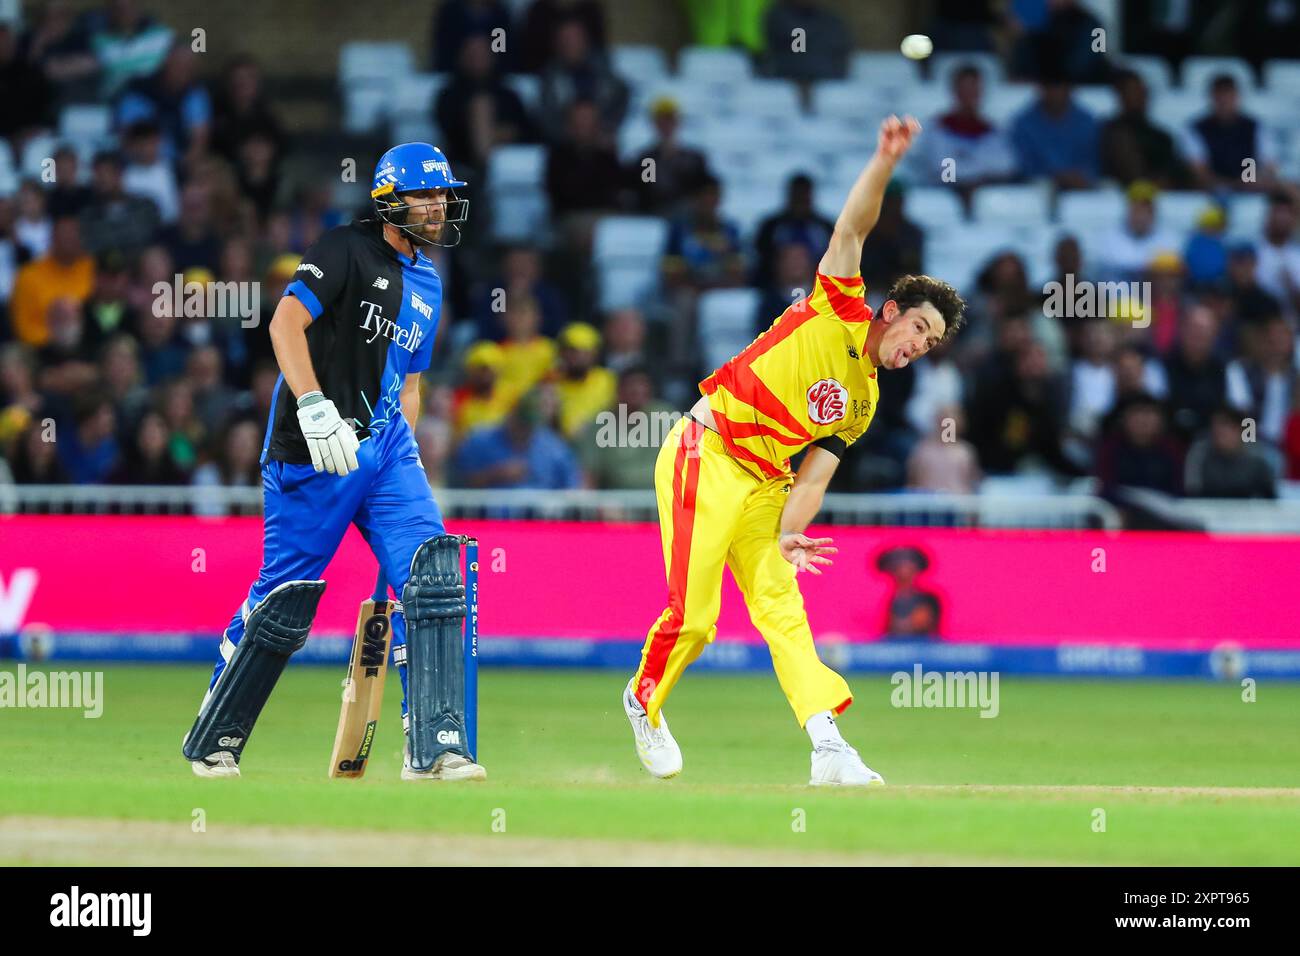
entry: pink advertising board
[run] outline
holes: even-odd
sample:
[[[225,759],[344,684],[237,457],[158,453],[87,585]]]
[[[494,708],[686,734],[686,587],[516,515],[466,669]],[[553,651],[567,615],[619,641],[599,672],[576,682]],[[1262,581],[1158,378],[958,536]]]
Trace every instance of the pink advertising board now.
[[[828,528],[840,550],[834,567],[821,577],[802,576],[800,586],[818,639],[875,640],[883,635],[890,612],[907,621],[917,614],[937,622],[936,635],[947,641],[1039,646],[1064,641],[1117,642],[1164,650],[1204,650],[1229,640],[1247,648],[1300,649],[1300,539],[1146,533],[1041,532]],[[261,561],[261,524],[257,518],[87,517],[0,516],[0,635],[40,622],[58,631],[114,633],[218,633],[240,603]],[[665,605],[664,570],[657,525],[482,521],[460,524],[453,530],[477,535],[481,543],[482,637],[640,639]],[[374,579],[375,564],[360,536],[351,531],[325,575],[328,584],[314,633],[348,634]],[[732,581],[725,580],[719,639],[759,642]],[[900,548],[920,550],[928,566],[900,596],[895,579],[879,569],[881,553]]]

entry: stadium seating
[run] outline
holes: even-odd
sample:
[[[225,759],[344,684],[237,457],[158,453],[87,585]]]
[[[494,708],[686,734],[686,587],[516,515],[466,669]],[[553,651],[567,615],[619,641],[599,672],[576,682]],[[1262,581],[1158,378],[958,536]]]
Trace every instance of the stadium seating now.
[[[661,259],[667,238],[668,226],[665,220],[657,217],[623,216],[608,216],[598,222],[594,231],[592,259],[598,276],[599,292],[599,307],[604,310],[639,305],[658,290]]]
[[[949,188],[924,186],[909,188],[904,195],[904,215],[923,229],[946,229],[956,223],[961,223],[966,218],[959,197]]]
[[[975,191],[972,208],[973,218],[979,223],[998,223],[1011,224],[1044,223],[1050,220],[1050,197],[1045,187],[1038,184],[985,185]]]
[[[1117,66],[1129,69],[1141,76],[1146,84],[1150,95],[1165,92],[1174,86],[1174,76],[1172,68],[1167,60],[1156,56],[1125,54]]]
[[[505,242],[534,238],[544,230],[549,204],[543,185],[546,165],[546,150],[544,146],[519,144],[499,147],[492,152],[489,159],[486,178],[488,197],[494,211],[492,233],[495,240]]]
[[[756,319],[761,297],[757,289],[716,289],[702,293],[699,299],[697,337],[702,363],[709,368],[716,368],[740,351],[754,338]]]
[[[344,44],[340,51],[339,82],[342,89],[347,90],[359,84],[388,85],[396,79],[414,71],[414,55],[409,44],[402,42],[381,42],[357,41]]]
[[[752,66],[748,57],[739,50],[724,48],[694,46],[683,48],[678,55],[678,75],[685,80],[720,84],[739,83],[749,80],[753,74]]]
[[[613,70],[626,82],[631,86],[652,85],[669,77],[670,72],[666,55],[660,48],[647,45],[624,44],[614,47],[610,53],[610,64]]]
[[[1226,73],[1234,77],[1242,94],[1254,91],[1256,87],[1255,75],[1247,61],[1233,57],[1207,56],[1190,56],[1181,63],[1181,85],[1184,91],[1199,94],[1203,97],[1208,93],[1209,84],[1215,76]]]

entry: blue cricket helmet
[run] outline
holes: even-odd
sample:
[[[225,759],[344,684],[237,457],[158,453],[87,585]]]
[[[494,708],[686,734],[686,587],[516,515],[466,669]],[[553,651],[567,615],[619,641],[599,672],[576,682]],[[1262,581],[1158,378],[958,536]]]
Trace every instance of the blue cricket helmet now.
[[[461,237],[461,225],[468,220],[468,200],[457,197],[453,190],[468,184],[456,179],[446,156],[439,148],[427,143],[407,143],[390,148],[378,161],[373,178],[371,195],[379,219],[402,231],[415,242],[448,247],[457,245]],[[444,225],[437,240],[428,238],[424,233],[428,219],[413,224],[409,222],[412,211],[436,205],[443,207],[440,222]],[[399,197],[403,193],[431,189],[448,189],[446,199],[419,205],[408,204]],[[449,228],[453,233],[452,241],[441,241]]]

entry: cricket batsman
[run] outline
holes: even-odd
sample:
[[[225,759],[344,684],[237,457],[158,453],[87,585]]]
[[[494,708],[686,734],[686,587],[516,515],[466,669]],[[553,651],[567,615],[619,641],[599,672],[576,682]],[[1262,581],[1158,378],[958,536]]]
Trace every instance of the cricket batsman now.
[[[796,579],[798,572],[821,573],[835,551],[830,537],[809,538],[804,531],[820,510],[826,488],[844,452],[870,425],[879,399],[878,370],[902,369],[954,333],[962,322],[964,303],[951,285],[923,275],[899,278],[876,316],[865,303],[860,267],[864,241],[878,219],[884,191],[895,167],[921,129],[915,119],[890,117],[881,126],[876,150],[850,191],[818,268],[812,292],[789,307],[747,347],[700,383],[701,398],[667,436],[656,461],[655,482],[668,587],[668,605],[648,632],[639,666],[622,694],[642,765],[655,777],[672,777],[682,772],[682,754],[667,725],[662,708],[684,670],[715,637],[724,564],[742,590],[752,621],[770,648],[776,675],[798,722],[812,739],[811,785],[863,786],[885,782],[841,736],[835,720],[853,701],[847,682],[819,659]],[[807,450],[797,474],[791,472],[790,457]]]
[[[264,497],[264,555],[260,574],[223,633],[219,657],[199,714],[182,747],[195,773],[203,777],[238,777],[240,757],[256,721],[290,656],[304,644],[326,583],[319,579],[351,523],[357,526],[405,608],[393,617],[393,658],[400,672],[406,740],[403,780],[485,779],[486,771],[470,759],[466,746],[462,630],[466,607],[460,576],[459,537],[448,535],[419,458],[412,428],[419,410],[419,377],[430,365],[443,295],[442,282],[424,248],[457,245],[469,205],[453,191],[467,184],[456,179],[443,152],[430,144],[408,143],[391,148],[377,163],[371,191],[376,217],[329,230],[307,252],[279,302],[269,328],[280,371],[261,457]]]

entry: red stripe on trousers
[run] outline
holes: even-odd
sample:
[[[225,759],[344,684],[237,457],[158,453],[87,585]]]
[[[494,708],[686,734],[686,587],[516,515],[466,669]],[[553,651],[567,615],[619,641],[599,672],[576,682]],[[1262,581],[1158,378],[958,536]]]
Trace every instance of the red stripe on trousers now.
[[[643,707],[648,707],[649,698],[662,679],[670,655],[677,641],[684,619],[690,553],[700,464],[699,442],[705,426],[688,420],[679,443],[674,467],[673,490],[673,534],[668,582],[670,615],[657,629],[653,636],[636,694]]]

